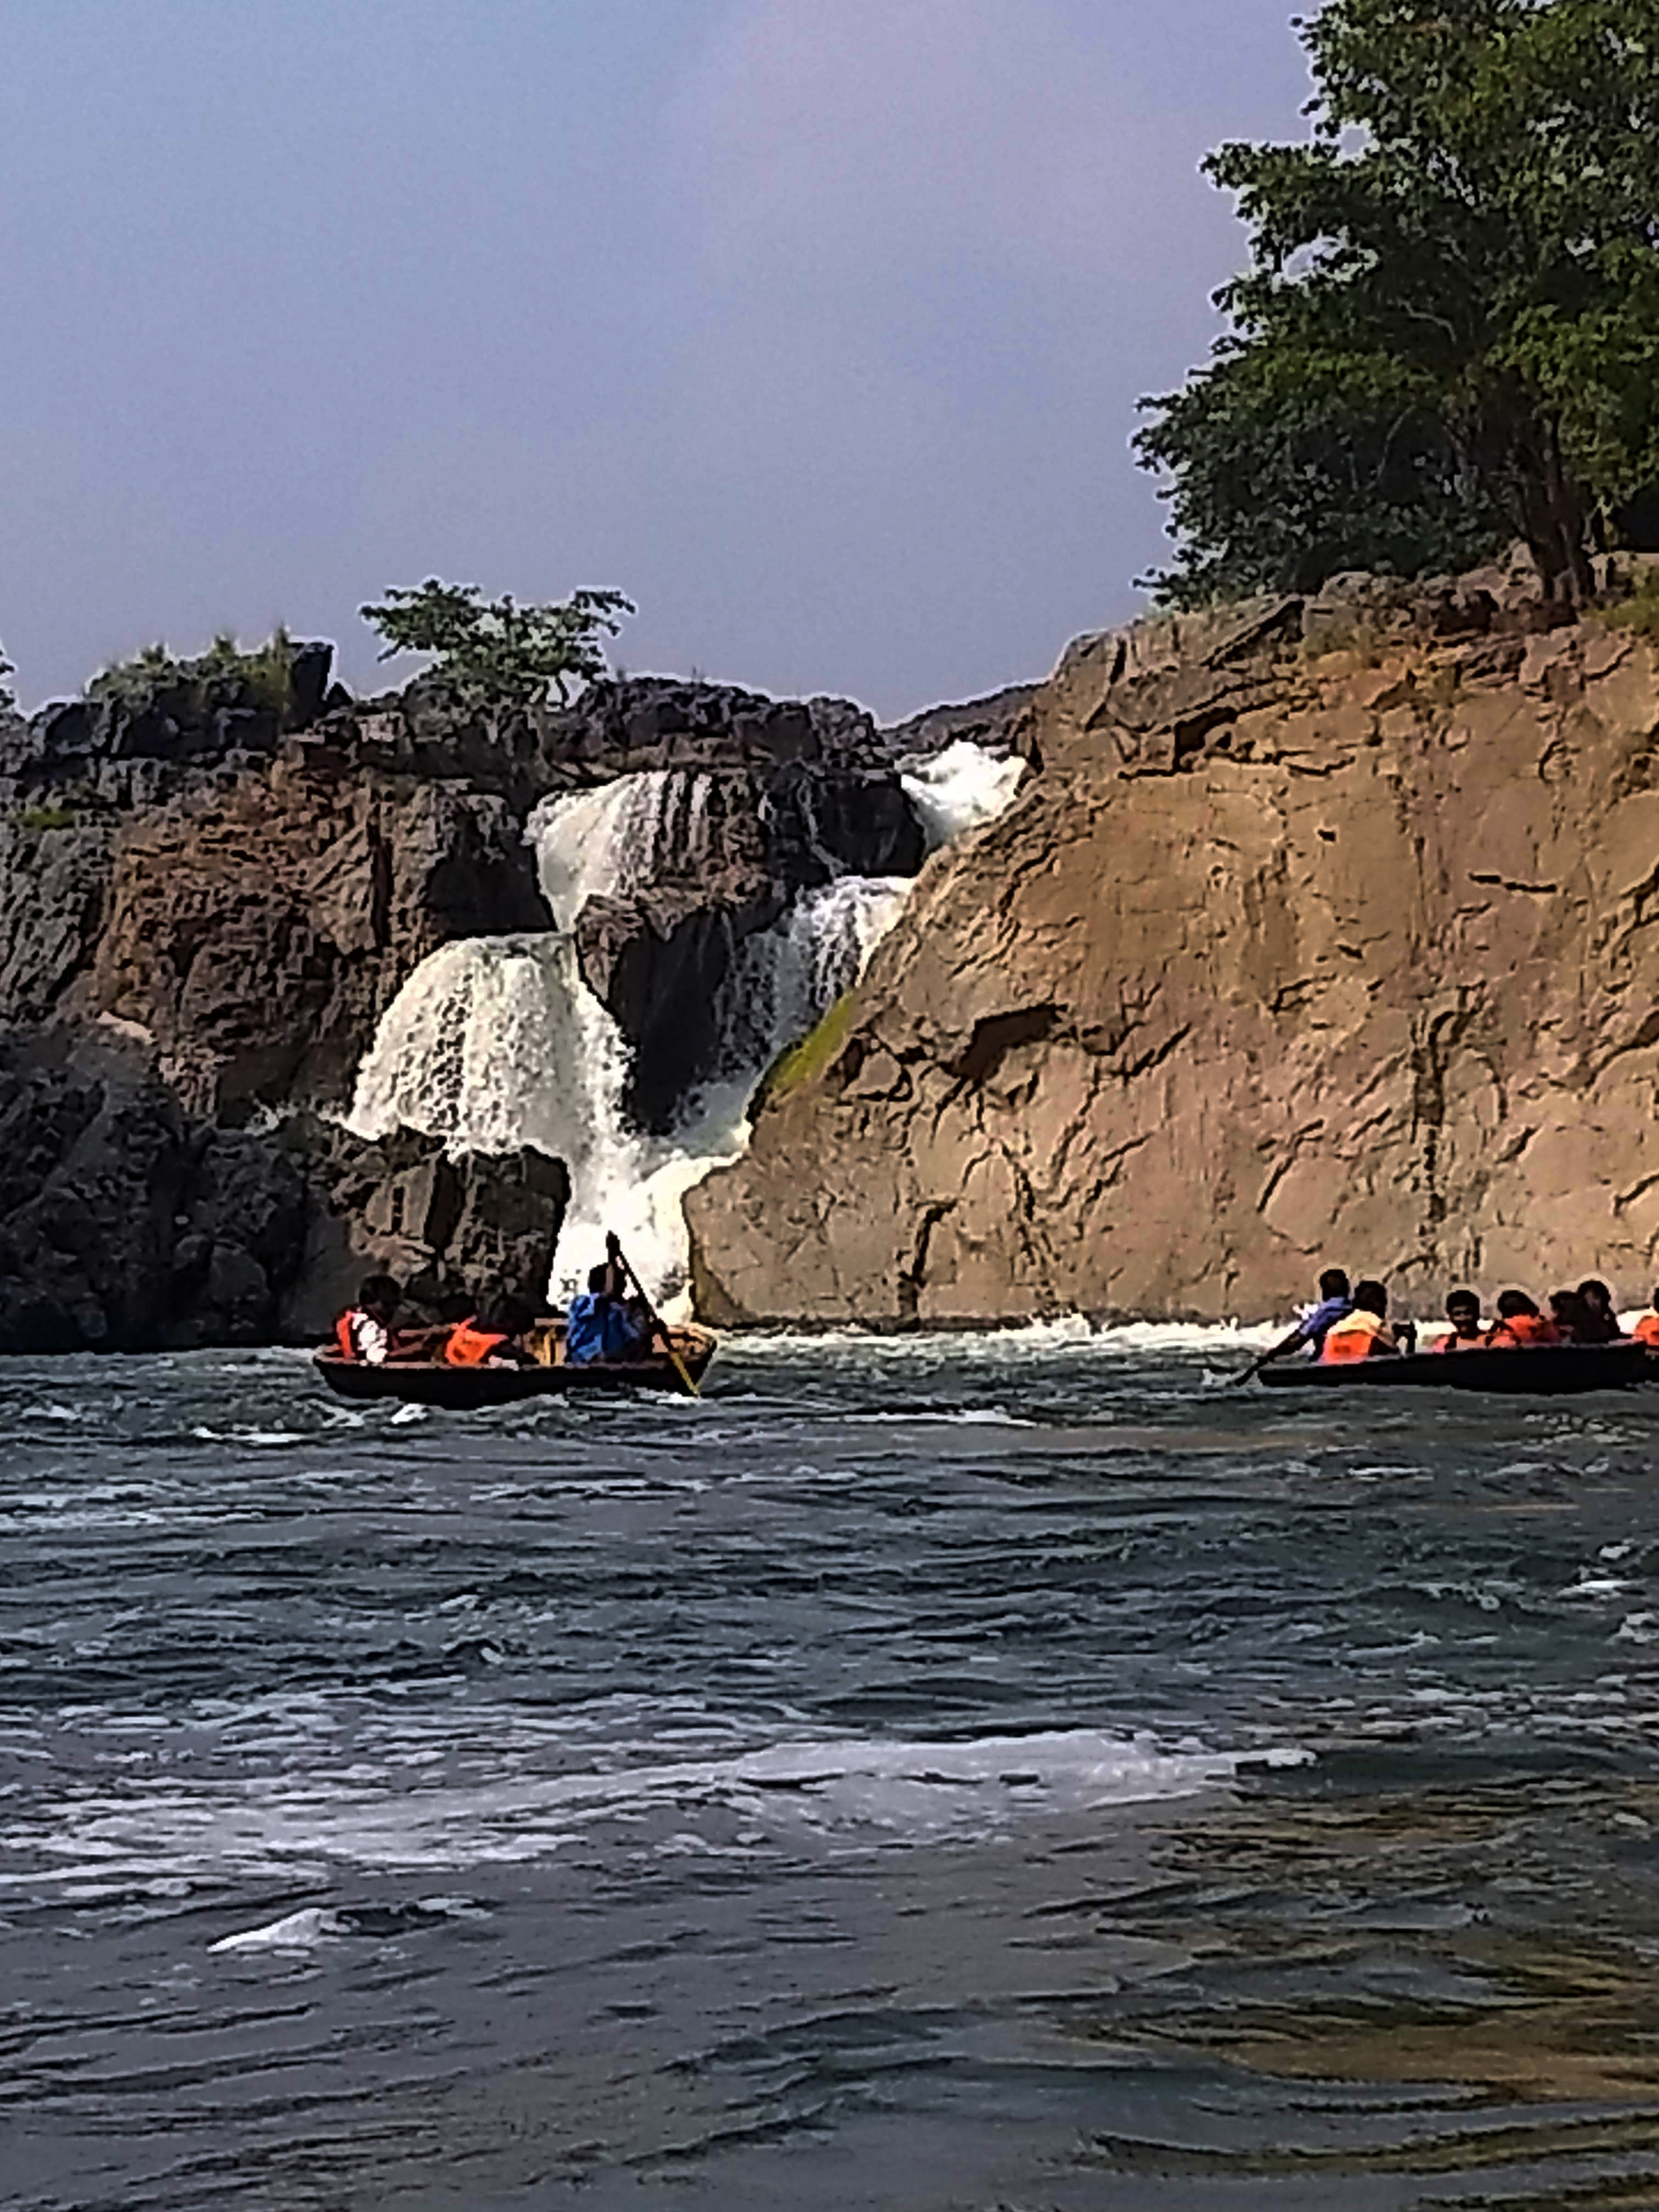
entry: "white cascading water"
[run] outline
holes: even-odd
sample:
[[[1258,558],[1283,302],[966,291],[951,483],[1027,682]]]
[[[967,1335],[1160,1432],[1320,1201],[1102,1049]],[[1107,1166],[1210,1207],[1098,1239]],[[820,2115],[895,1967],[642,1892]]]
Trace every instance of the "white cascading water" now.
[[[629,1050],[611,1015],[581,981],[572,933],[588,897],[635,891],[667,875],[687,876],[710,855],[711,776],[650,770],[538,805],[528,828],[554,927],[546,936],[459,940],[441,948],[415,969],[386,1013],[359,1073],[349,1126],[364,1137],[386,1136],[401,1124],[443,1138],[453,1151],[503,1152],[527,1143],[567,1161],[574,1190],[550,1289],[560,1299],[574,1289],[615,1229],[645,1285],[672,1315],[687,1285],[684,1192],[747,1146],[747,1104],[764,1069],[854,983],[902,911],[912,879],[845,876],[803,896],[776,927],[748,940],[726,991],[719,1079],[691,1100],[672,1137],[649,1138],[629,1127],[623,1110]],[[960,740],[933,760],[910,765],[903,779],[933,848],[999,813],[1011,801],[1024,768]]]
[[[1018,756],[993,754],[966,738],[957,740],[931,757],[902,762],[901,781],[922,823],[931,852],[999,816],[1012,804],[1026,765]]]

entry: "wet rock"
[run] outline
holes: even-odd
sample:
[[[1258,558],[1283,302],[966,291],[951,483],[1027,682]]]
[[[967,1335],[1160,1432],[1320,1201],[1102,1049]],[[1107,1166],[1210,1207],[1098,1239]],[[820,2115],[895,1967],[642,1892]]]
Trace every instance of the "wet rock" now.
[[[280,1304],[281,1333],[290,1337],[321,1337],[369,1272],[390,1272],[404,1287],[412,1313],[437,1319],[505,1289],[544,1305],[550,1267],[570,1193],[566,1165],[529,1146],[505,1155],[447,1157],[441,1140],[403,1128],[386,1139],[366,1140],[339,1126],[301,1115],[276,1131],[274,1141],[299,1166],[313,1197],[302,1255]]]
[[[290,1162],[258,1139],[196,1122],[149,1066],[118,1039],[59,1035],[0,1040],[0,1352],[149,1349],[269,1340],[276,1326],[276,1292],[299,1261],[307,1200],[303,1181]]]

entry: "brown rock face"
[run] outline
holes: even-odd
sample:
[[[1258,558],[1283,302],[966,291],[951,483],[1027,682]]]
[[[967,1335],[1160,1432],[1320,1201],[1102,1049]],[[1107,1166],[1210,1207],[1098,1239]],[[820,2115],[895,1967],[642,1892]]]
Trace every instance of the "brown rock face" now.
[[[546,917],[518,822],[501,799],[458,785],[336,776],[319,769],[284,764],[235,778],[222,792],[141,813],[117,834],[101,928],[83,1004],[139,1025],[156,1041],[161,1073],[192,1111],[213,1114],[250,1099],[328,1100],[349,1096],[352,1075],[384,1007],[419,960],[451,938],[545,927]]]
[[[1012,1322],[1062,1310],[1200,1320],[1282,1312],[1330,1261],[1389,1277],[1403,1304],[1434,1310],[1451,1280],[1547,1289],[1599,1272],[1630,1297],[1646,1294],[1659,1249],[1659,673],[1641,638],[1602,626],[1307,654],[1296,603],[1249,610],[1200,634],[1168,623],[1073,647],[1032,709],[1033,750],[1044,764],[1010,815],[935,861],[860,988],[855,1016],[827,1066],[760,1115],[750,1155],[690,1196],[698,1305],[714,1321],[903,1325]]]

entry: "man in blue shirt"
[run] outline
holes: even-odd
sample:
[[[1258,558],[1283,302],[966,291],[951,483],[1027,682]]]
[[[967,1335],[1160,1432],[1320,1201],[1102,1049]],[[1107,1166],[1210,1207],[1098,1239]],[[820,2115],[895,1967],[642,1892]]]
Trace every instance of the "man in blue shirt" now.
[[[627,1361],[636,1357],[646,1343],[646,1334],[637,1325],[624,1300],[617,1270],[610,1263],[596,1266],[589,1273],[587,1290],[571,1299],[566,1320],[565,1355],[568,1364]]]
[[[1326,1270],[1319,1278],[1320,1302],[1285,1338],[1264,1356],[1261,1364],[1285,1357],[1306,1345],[1311,1347],[1313,1358],[1319,1358],[1327,1334],[1337,1321],[1346,1318],[1354,1309],[1346,1273],[1340,1268]]]

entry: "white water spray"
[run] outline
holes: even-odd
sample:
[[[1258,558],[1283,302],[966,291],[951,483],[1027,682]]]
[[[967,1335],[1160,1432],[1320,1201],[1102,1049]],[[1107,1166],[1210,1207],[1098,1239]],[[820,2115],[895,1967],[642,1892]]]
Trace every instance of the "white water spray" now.
[[[959,738],[931,757],[905,763],[901,781],[922,823],[931,852],[1000,815],[1013,800],[1026,765],[1018,757],[992,754],[968,739]]]
[[[855,981],[903,908],[910,878],[845,876],[805,895],[777,925],[744,945],[726,989],[718,1077],[687,1105],[672,1134],[653,1139],[630,1127],[623,1111],[629,1050],[612,1017],[581,980],[574,943],[575,923],[590,896],[634,893],[666,878],[695,877],[714,855],[714,777],[700,773],[651,770],[539,805],[527,829],[554,927],[546,936],[460,940],[439,949],[415,970],[386,1012],[360,1072],[348,1126],[370,1138],[407,1126],[442,1138],[453,1151],[497,1152],[531,1144],[568,1162],[574,1189],[550,1288],[562,1300],[602,1254],[605,1231],[615,1229],[647,1288],[672,1311],[687,1279],[684,1192],[747,1146],[746,1108],[760,1076],[781,1051],[804,1036]],[[1011,800],[1024,768],[961,741],[903,777],[933,847],[992,817]]]

